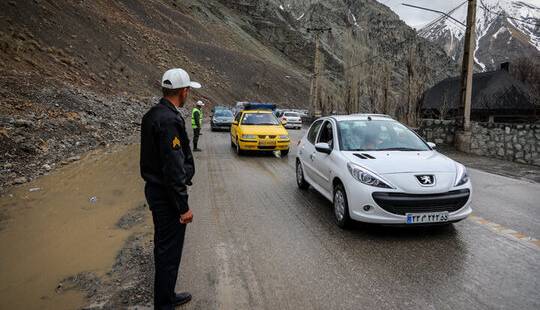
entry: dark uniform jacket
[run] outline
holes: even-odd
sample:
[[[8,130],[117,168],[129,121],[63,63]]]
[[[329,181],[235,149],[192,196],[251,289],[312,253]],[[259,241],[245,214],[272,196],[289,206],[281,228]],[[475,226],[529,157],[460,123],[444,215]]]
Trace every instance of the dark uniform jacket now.
[[[187,202],[187,185],[191,185],[191,180],[195,173],[194,160],[189,145],[189,140],[186,133],[184,120],[179,112],[172,103],[166,99],[162,98],[159,103],[154,106],[143,116],[141,130],[141,150],[140,167],[142,178],[148,183],[161,186],[169,193],[171,201],[181,214],[186,213],[189,209]]]

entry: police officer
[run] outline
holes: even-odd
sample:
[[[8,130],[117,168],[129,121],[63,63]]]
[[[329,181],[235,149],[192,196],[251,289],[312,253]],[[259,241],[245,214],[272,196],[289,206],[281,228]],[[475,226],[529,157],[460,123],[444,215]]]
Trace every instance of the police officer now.
[[[192,115],[191,119],[193,131],[193,151],[198,152],[202,150],[197,147],[198,143],[199,137],[201,134],[201,129],[203,117],[202,108],[205,104],[203,102],[199,100],[196,104],[192,111]]]
[[[145,195],[152,213],[154,225],[154,250],[155,270],[154,303],[155,309],[172,309],[176,306],[191,301],[191,294],[186,292],[178,294],[174,292],[182,252],[186,225],[192,221],[193,215],[188,205],[188,199],[187,186],[191,185],[191,180],[195,173],[194,160],[189,145],[188,137],[186,133],[184,120],[177,109],[185,104],[190,89],[202,87],[199,83],[191,81],[186,71],[177,68],[166,71],[162,78],[162,86],[163,98],[143,116],[141,132],[141,156],[140,163],[141,175],[146,182],[145,189]]]

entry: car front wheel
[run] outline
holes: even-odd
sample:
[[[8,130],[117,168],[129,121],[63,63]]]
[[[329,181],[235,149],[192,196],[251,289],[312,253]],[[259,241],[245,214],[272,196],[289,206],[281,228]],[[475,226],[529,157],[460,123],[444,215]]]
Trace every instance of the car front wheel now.
[[[243,155],[244,152],[243,151],[240,147],[239,141],[237,139],[236,142],[236,152],[238,156],[239,154],[239,156]]]
[[[346,228],[350,226],[351,220],[349,215],[348,202],[346,193],[344,188],[342,184],[338,184],[335,186],[334,193],[333,205],[334,209],[334,215],[336,223],[340,228]]]
[[[300,189],[308,189],[309,187],[309,183],[305,180],[302,166],[301,162],[298,160],[297,159],[296,166],[296,176],[297,184]]]

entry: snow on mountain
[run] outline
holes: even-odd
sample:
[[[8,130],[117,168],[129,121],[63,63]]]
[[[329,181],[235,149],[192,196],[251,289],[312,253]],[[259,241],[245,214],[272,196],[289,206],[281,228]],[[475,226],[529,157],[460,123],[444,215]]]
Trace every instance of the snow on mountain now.
[[[478,0],[476,18],[476,47],[474,55],[477,69],[482,71],[496,69],[499,63],[522,57],[540,57],[540,1],[536,0],[519,1],[499,0]],[[453,59],[458,60],[462,57],[463,49],[463,39],[465,31],[465,27],[451,18],[441,16],[418,31],[419,35],[439,44]],[[465,2],[458,7],[447,13],[457,20],[465,24],[467,13],[467,3]]]

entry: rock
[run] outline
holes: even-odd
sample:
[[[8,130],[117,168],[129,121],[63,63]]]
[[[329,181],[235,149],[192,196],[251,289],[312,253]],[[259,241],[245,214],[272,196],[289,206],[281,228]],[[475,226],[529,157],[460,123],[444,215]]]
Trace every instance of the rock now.
[[[13,125],[16,127],[31,127],[33,126],[33,122],[28,120],[20,119],[18,119],[13,121]]]
[[[49,171],[53,168],[48,164],[45,164],[41,167],[47,171]]]
[[[68,162],[72,162],[80,160],[80,156],[72,156],[71,158],[70,156],[67,160]]]
[[[22,184],[27,182],[29,180],[25,177],[19,177],[13,180],[13,184]]]

